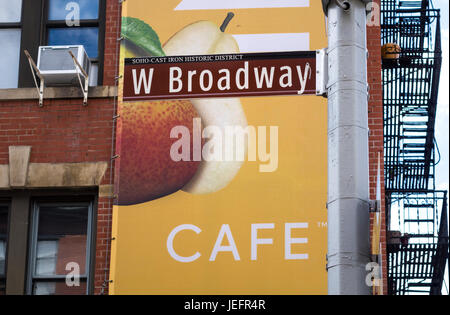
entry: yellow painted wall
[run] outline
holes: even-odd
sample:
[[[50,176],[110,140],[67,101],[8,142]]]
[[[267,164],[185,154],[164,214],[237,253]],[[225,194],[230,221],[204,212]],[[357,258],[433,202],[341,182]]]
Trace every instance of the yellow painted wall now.
[[[277,171],[270,173],[258,172],[259,163],[246,161],[237,176],[224,190],[208,195],[192,195],[182,191],[146,203],[129,206],[115,206],[113,216],[113,233],[110,294],[326,294],[326,252],[327,126],[326,99],[314,96],[285,96],[281,97],[266,97],[240,98],[250,126],[279,126],[279,163]],[[210,20],[220,25],[227,12],[232,11],[236,14],[226,31],[231,34],[274,33],[310,33],[310,50],[326,47],[325,23],[320,0],[311,0],[308,8],[272,8],[217,10],[173,11],[180,0],[161,1],[127,0],[124,4],[123,15],[140,18],[153,27],[163,43],[173,34],[188,24],[200,20]],[[241,260],[235,260],[231,252],[219,252],[214,262],[209,260],[210,255],[223,223],[229,226]],[[178,233],[174,241],[174,249],[179,255],[190,256],[197,252],[201,255],[197,260],[187,263],[178,262],[169,255],[166,244],[168,236],[173,229],[181,224],[193,224],[202,230],[199,234],[188,230]],[[292,254],[308,253],[308,259],[285,260],[285,223],[308,223],[308,229],[292,229],[292,238],[308,238],[307,244],[292,244]],[[259,230],[258,238],[273,238],[273,244],[258,245],[258,260],[251,260],[251,224],[274,223],[274,229]],[[229,245],[226,236],[222,245]]]

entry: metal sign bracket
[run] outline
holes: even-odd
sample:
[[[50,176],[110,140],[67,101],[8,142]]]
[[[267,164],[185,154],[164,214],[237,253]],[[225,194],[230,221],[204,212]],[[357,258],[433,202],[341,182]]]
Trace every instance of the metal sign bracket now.
[[[327,97],[328,87],[328,57],[327,48],[322,48],[324,49],[317,50],[316,53],[316,95],[319,96]]]

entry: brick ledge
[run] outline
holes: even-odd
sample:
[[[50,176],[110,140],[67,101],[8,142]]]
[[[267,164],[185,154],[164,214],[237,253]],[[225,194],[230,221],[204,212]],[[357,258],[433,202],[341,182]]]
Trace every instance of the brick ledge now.
[[[63,188],[92,187],[99,186],[106,172],[108,165],[107,161],[100,161],[98,162],[64,163],[29,163],[29,165],[20,165],[28,169],[26,177],[20,187],[11,187],[11,182],[13,174],[12,169],[12,164],[0,164],[0,190],[9,190],[13,188],[20,188],[24,189],[31,188]],[[111,194],[107,190],[102,194],[106,196]]]
[[[58,99],[79,98],[83,97],[80,87],[74,86],[68,87],[45,87],[44,92],[44,99]],[[38,93],[36,88],[15,88],[11,89],[0,89],[0,101],[11,100],[23,100],[38,99]],[[88,98],[106,98],[113,97],[117,96],[117,86],[96,86],[94,87],[89,87]]]

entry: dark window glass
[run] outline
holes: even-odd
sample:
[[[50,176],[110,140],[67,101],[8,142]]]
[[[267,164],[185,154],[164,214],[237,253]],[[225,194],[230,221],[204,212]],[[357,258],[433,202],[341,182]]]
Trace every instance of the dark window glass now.
[[[36,281],[33,283],[32,294],[35,295],[85,295],[87,291],[86,280],[81,278],[79,286],[67,286],[64,280],[56,279],[50,282],[44,281]]]
[[[44,294],[86,294],[89,265],[90,222],[91,210],[90,204],[74,204],[54,205],[38,204],[35,208],[32,240],[31,282],[31,293],[39,295]]]
[[[83,45],[90,59],[91,58],[98,58],[98,28],[94,27],[72,27],[70,28],[48,28],[48,45]]]
[[[98,19],[99,15],[99,0],[49,0],[49,20],[62,20],[71,19],[75,16],[79,16],[80,19]]]
[[[0,295],[5,295],[6,271],[5,267],[6,263],[6,251],[8,226],[8,206],[4,204],[0,204]]]

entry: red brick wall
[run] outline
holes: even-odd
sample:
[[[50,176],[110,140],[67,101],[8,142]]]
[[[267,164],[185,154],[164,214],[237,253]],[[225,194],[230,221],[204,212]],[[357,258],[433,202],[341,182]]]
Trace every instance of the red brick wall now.
[[[115,77],[117,76],[119,57],[119,41],[117,40],[120,36],[121,7],[118,0],[107,0],[106,11],[105,39],[104,58],[104,71],[103,73],[104,77],[103,81],[103,85],[116,85]]]
[[[377,171],[378,163],[378,153],[380,156],[380,163],[381,201],[381,233],[380,238],[382,245],[382,260],[383,282],[383,293],[387,295],[386,242],[385,209],[384,178],[383,131],[383,108],[381,70],[381,31],[378,20],[377,25],[367,27],[367,44],[369,52],[368,67],[368,79],[370,87],[370,97],[368,106],[369,130],[370,128],[369,143],[369,160],[370,198],[375,201],[376,197]],[[374,0],[379,9],[380,0]],[[372,223],[371,225],[371,236],[372,234]],[[373,223],[373,214],[371,218]]]
[[[32,146],[30,163],[53,163],[109,161],[111,154],[112,120],[113,108],[111,99],[94,99],[88,100],[88,106],[82,106],[82,99],[44,100],[44,107],[40,108],[37,99],[22,101],[0,101],[0,164],[8,164],[8,146],[27,145]]]
[[[83,162],[110,161],[111,153],[114,108],[112,99],[90,99],[87,106],[82,106],[82,99],[44,100],[44,107],[39,108],[37,100],[17,101],[0,101],[0,164],[8,164],[8,156],[9,146],[24,145],[32,146],[30,158],[30,163],[70,163]],[[111,198],[98,198],[96,259],[95,264],[95,293],[100,293],[105,277],[105,268],[109,267],[109,246],[112,204]],[[101,184],[105,185],[112,184],[111,169],[110,164]]]
[[[68,163],[108,161],[108,169],[100,185],[111,185],[113,180],[113,167],[111,163],[114,124],[113,120],[116,98],[88,99],[88,106],[82,106],[82,99],[77,99],[44,99],[44,107],[40,108],[37,100],[16,100],[12,101],[0,100],[0,164],[8,164],[9,156],[9,146],[26,145],[32,146],[30,163]],[[98,198],[97,229],[95,267],[94,294],[108,293],[110,240],[112,213],[112,198]],[[120,25],[120,6],[117,0],[106,0],[106,14],[104,60],[103,85],[112,86],[116,84],[118,57],[118,41]]]

